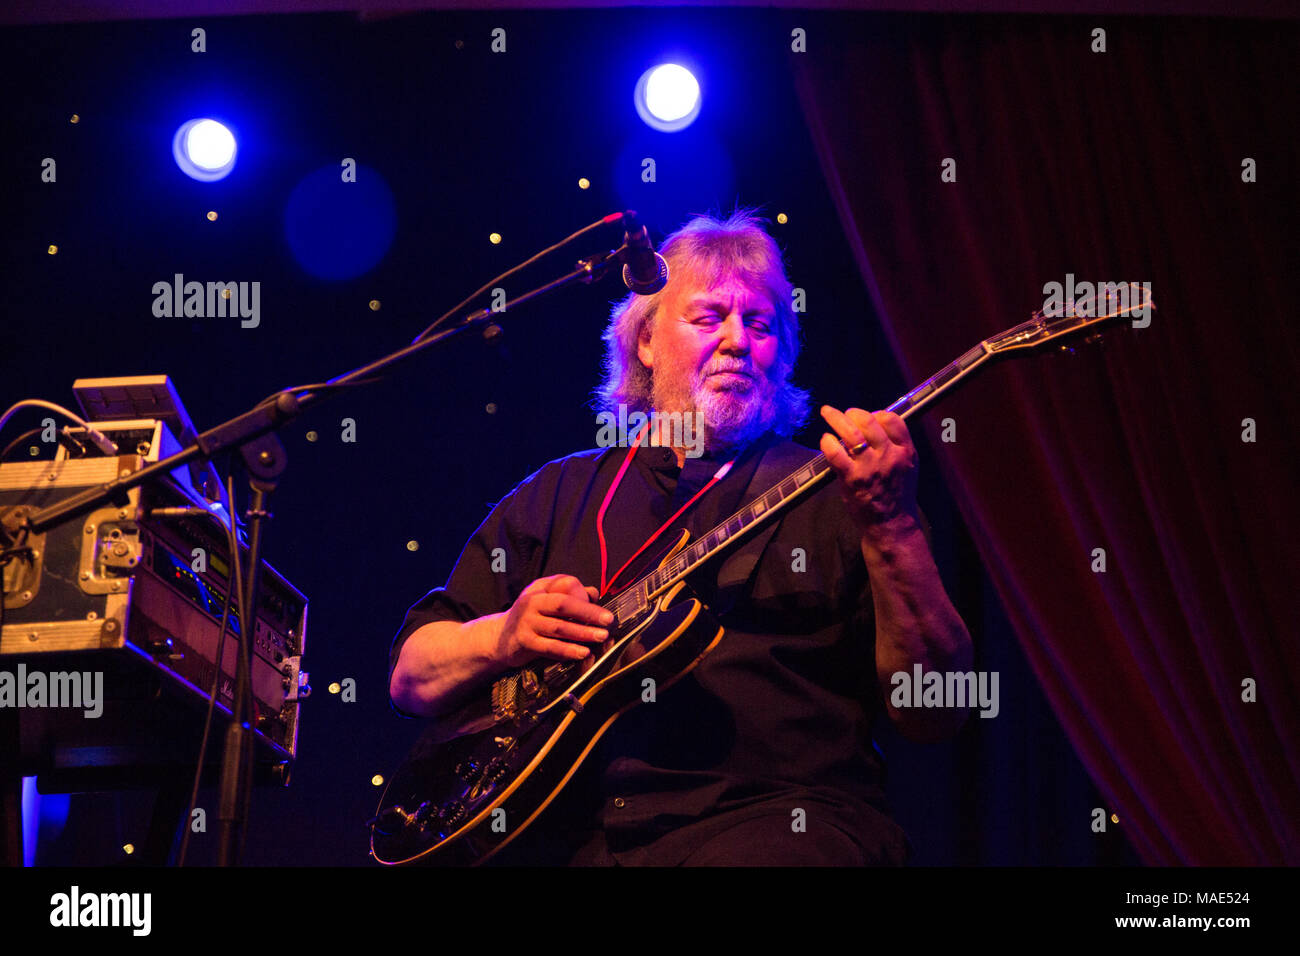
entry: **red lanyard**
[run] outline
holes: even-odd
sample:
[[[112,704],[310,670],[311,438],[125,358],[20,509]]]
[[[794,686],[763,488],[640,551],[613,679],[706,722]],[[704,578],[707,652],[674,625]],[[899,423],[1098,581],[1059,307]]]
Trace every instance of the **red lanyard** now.
[[[607,562],[606,542],[603,532],[603,518],[642,440],[649,429],[648,426],[641,431],[629,450],[610,488],[607,492],[598,512],[596,524],[601,558],[601,587],[599,596],[603,598],[621,574],[684,512],[717,482],[728,473],[735,461],[735,458],[721,466],[709,481],[665,522],[624,564],[612,577],[606,580]]]

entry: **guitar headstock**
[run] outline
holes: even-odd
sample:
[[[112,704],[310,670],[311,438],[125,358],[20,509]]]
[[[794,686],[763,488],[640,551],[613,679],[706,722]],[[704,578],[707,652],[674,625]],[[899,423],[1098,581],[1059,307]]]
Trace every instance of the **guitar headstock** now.
[[[1039,310],[1027,321],[988,339],[984,343],[990,353],[995,354],[1020,349],[1036,349],[1069,337],[1099,334],[1105,327],[1156,307],[1150,295],[1149,284],[1133,283],[1098,284],[1098,292],[1077,300],[1072,300],[1051,311]]]

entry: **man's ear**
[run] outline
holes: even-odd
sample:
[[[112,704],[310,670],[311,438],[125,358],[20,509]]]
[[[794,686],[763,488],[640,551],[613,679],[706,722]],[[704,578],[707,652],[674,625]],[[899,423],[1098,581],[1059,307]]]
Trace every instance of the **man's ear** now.
[[[651,333],[649,329],[650,322],[646,322],[641,327],[638,338],[637,351],[638,356],[643,365],[648,369],[653,369],[651,342]]]

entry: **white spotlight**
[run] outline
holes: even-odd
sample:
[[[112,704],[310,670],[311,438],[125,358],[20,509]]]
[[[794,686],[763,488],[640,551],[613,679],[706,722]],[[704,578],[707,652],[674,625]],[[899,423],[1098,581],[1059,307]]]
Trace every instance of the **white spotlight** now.
[[[653,128],[667,132],[674,132],[689,126],[699,114],[701,103],[699,83],[688,69],[676,64],[663,64],[646,71],[639,79],[634,96],[636,108],[643,121]]]
[[[188,175],[197,180],[210,182],[224,178],[233,169],[237,151],[235,138],[229,129],[215,120],[204,118],[189,120],[178,129],[173,140],[173,155],[179,167]]]

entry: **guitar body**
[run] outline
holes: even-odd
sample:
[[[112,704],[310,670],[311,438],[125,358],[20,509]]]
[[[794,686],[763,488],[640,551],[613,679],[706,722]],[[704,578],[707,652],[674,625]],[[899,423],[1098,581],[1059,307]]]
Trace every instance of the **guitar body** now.
[[[482,863],[514,840],[546,809],[616,719],[641,700],[646,678],[654,679],[657,694],[693,669],[723,637],[723,627],[681,582],[656,602],[650,613],[621,634],[614,629],[591,667],[552,697],[545,706],[529,708],[485,730],[442,741],[427,737],[421,741],[386,789],[371,827],[371,855],[380,863],[392,865],[419,862],[458,865]]]

